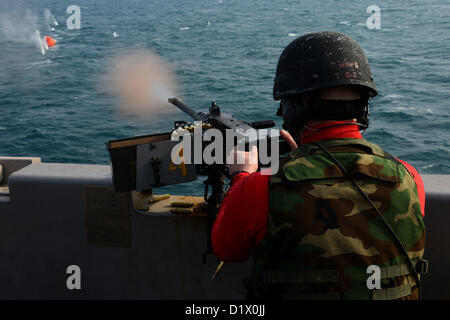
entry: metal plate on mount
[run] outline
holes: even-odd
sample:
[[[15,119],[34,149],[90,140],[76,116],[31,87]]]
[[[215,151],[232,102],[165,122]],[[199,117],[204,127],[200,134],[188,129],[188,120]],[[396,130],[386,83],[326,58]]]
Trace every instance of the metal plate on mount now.
[[[136,190],[144,190],[149,188],[175,184],[191,181],[197,179],[197,174],[195,165],[191,164],[182,163],[178,165],[173,164],[171,156],[172,150],[179,142],[177,141],[166,140],[145,144],[137,145],[136,172]]]

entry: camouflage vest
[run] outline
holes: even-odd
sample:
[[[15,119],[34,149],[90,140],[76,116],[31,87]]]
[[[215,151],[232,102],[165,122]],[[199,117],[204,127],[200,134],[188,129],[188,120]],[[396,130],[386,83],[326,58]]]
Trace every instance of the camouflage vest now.
[[[326,153],[310,144],[296,150],[281,160],[279,172],[272,177],[270,185],[268,226],[266,237],[256,248],[251,276],[245,280],[249,298],[292,299],[418,299],[417,285],[406,256],[374,208],[361,195],[341,170]],[[378,209],[402,242],[414,264],[418,265],[424,253],[425,229],[415,182],[413,178],[402,164],[379,147],[363,139],[349,139],[324,140],[320,142],[345,168]],[[368,279],[374,272],[367,268],[372,265],[379,266],[381,287],[368,289]]]

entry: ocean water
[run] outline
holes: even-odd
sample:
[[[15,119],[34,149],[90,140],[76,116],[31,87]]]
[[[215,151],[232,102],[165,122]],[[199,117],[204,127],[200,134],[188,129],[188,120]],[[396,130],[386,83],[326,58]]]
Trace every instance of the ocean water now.
[[[441,0],[397,2],[391,1],[375,1],[381,10],[381,29],[371,30],[366,27],[368,1],[346,1],[184,0],[76,1],[81,10],[81,29],[69,31],[66,26],[67,8],[72,2],[51,0],[17,1],[0,0],[0,156],[39,156],[45,162],[108,164],[110,159],[104,143],[110,140],[172,129],[174,120],[190,120],[177,109],[167,116],[146,120],[122,118],[114,110],[115,101],[98,90],[98,80],[113,56],[124,50],[135,48],[149,48],[173,64],[181,87],[179,94],[187,104],[199,109],[206,109],[214,99],[224,110],[245,121],[273,119],[281,126],[281,120],[274,115],[278,105],[272,98],[272,86],[277,61],[283,48],[298,36],[313,31],[332,30],[346,33],[359,42],[366,52],[380,94],[371,103],[371,124],[364,136],[398,157],[414,165],[421,173],[450,175],[450,2]],[[28,37],[34,28],[58,41],[44,56]],[[202,182],[198,181],[193,185],[181,185],[169,188],[170,192],[202,194]],[[50,29],[44,15],[44,9],[49,9],[59,24]]]

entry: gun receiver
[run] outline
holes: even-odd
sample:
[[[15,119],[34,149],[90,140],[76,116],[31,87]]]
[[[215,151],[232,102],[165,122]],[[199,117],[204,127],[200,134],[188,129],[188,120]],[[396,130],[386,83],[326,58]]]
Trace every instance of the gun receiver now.
[[[228,115],[222,114],[220,107],[213,101],[209,109],[209,113],[199,112],[188,106],[176,98],[169,98],[168,101],[193,118],[193,120],[210,123],[214,127],[220,130],[228,129],[241,130],[244,132],[249,129],[263,129],[275,127],[275,122],[272,120],[266,120],[247,123]],[[280,139],[279,144],[279,154],[282,155],[290,152],[290,148],[286,142]],[[248,145],[248,139],[245,144]]]
[[[219,106],[213,101],[209,109],[209,113],[207,114],[203,112],[198,112],[192,108],[183,103],[177,98],[169,98],[168,101],[190,116],[195,120],[199,121],[208,122],[215,127],[219,129],[239,129],[244,130],[255,128],[250,125],[237,119],[227,115],[223,115]],[[271,120],[266,121],[261,121],[258,129],[274,127],[275,123]],[[265,124],[265,127],[260,126]]]

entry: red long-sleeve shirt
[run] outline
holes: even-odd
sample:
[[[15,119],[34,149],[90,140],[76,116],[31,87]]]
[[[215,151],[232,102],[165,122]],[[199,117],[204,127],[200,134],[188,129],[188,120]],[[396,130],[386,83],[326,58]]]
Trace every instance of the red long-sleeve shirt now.
[[[211,238],[213,249],[218,258],[225,262],[241,262],[247,260],[255,248],[264,238],[266,234],[267,222],[269,207],[269,181],[272,176],[262,175],[258,172],[250,174],[246,173],[240,173],[233,178],[232,184],[223,202],[213,228]],[[301,144],[328,139],[349,138],[362,138],[362,137],[356,125],[345,125],[327,128],[317,131],[304,132]],[[423,182],[417,170],[406,162],[399,160],[408,170],[414,178],[416,183],[423,217],[424,216],[425,200],[425,194]],[[316,126],[315,129],[322,127]]]

